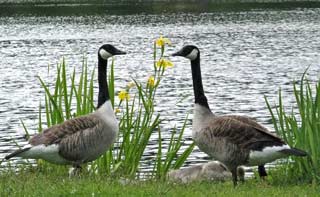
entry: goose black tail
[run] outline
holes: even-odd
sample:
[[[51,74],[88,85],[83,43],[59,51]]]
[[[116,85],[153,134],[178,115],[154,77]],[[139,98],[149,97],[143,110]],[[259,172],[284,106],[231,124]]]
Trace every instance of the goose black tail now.
[[[307,156],[308,154],[308,153],[302,150],[295,148],[289,148],[291,149],[286,149],[279,151],[281,152],[289,155],[300,156]]]
[[[29,147],[27,148],[20,149],[6,156],[5,157],[6,161],[7,160],[13,157],[18,156],[20,156],[18,155],[26,151],[27,151],[32,147]]]

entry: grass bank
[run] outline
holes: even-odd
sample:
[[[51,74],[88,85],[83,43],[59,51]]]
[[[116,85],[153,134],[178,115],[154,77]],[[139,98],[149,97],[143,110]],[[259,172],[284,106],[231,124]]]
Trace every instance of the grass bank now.
[[[217,183],[211,182],[196,182],[188,185],[178,184],[174,184],[163,181],[151,181],[141,182],[133,181],[129,182],[119,179],[113,179],[107,176],[84,174],[80,177],[68,178],[67,174],[52,173],[36,170],[37,171],[27,170],[18,174],[11,172],[0,174],[0,196],[210,196],[214,195],[221,196],[318,196],[320,192],[320,188],[309,184],[302,183],[288,184],[279,184],[273,181],[271,176],[268,181],[264,181],[253,179],[249,180],[234,189],[231,181]]]

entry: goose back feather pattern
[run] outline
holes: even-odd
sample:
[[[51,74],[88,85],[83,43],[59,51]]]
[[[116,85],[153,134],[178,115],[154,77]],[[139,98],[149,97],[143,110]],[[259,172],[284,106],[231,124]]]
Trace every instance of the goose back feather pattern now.
[[[268,132],[268,130],[250,118],[245,116],[239,116],[232,115],[226,116],[212,117],[210,121],[207,121],[207,124],[203,125],[200,131],[196,132],[194,138],[201,150],[208,153],[213,157],[228,164],[226,165],[232,165],[233,163],[237,163],[248,164],[250,151],[261,151],[264,147],[273,146],[281,146],[285,144],[283,140],[272,134]]]

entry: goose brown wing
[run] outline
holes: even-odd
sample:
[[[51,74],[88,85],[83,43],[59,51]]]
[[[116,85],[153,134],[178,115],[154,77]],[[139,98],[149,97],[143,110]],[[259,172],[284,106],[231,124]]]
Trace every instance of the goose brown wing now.
[[[29,140],[29,143],[34,146],[42,144],[47,145],[58,143],[60,143],[60,141],[66,137],[82,131],[87,130],[94,127],[99,123],[99,121],[96,116],[91,115],[87,115],[89,116],[83,116],[68,120],[60,124],[52,126],[52,127],[46,129],[41,133],[36,135]]]
[[[229,142],[238,146],[239,148],[253,150],[261,150],[267,146],[280,146],[284,144],[283,140],[276,136],[272,134],[265,128],[252,119],[248,117],[242,116],[223,116],[219,117],[215,117],[208,126],[208,128],[204,130],[209,137],[213,137],[224,138]]]
[[[105,138],[106,138],[103,133],[104,133],[104,129],[105,129],[109,130],[107,126],[102,122],[104,121],[98,121],[93,127],[89,127],[85,129],[79,131],[70,135],[66,136],[60,141],[59,146],[59,153],[60,155],[68,160],[77,161],[82,161],[88,162],[87,158],[93,157],[98,150],[99,150],[101,146],[104,147],[103,143]],[[106,137],[110,137],[112,136],[108,136]],[[94,159],[96,158],[95,156]]]
[[[284,143],[284,141],[282,139],[275,135],[270,132],[269,131],[268,129],[264,127],[260,124],[254,120],[254,119],[247,116],[227,115],[229,116],[224,116],[222,117],[232,118],[237,120],[245,124],[247,124],[253,127],[258,130],[258,131],[270,136],[276,138]]]

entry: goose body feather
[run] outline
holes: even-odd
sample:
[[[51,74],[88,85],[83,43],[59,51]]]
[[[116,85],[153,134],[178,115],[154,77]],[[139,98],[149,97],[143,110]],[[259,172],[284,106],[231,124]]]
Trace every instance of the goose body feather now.
[[[114,115],[110,101],[107,101],[94,113],[68,120],[62,123],[49,128],[31,138],[29,142],[33,147],[18,156],[37,159],[42,158],[53,163],[62,164],[79,164],[90,161],[95,159],[105,152],[105,150],[109,148],[115,139],[118,131],[118,124],[115,115]]]
[[[202,106],[196,106],[199,104],[195,104],[195,115],[193,120],[194,124],[193,129],[193,138],[201,150],[205,152],[214,158],[228,165],[236,165],[236,163],[243,165],[257,165],[266,163],[285,156],[285,154],[278,151],[290,147],[285,144],[283,140],[272,134],[264,127],[259,124],[254,120],[248,117],[244,116],[229,115],[225,116],[216,116],[208,112],[209,110]],[[205,114],[202,117],[201,114]]]

